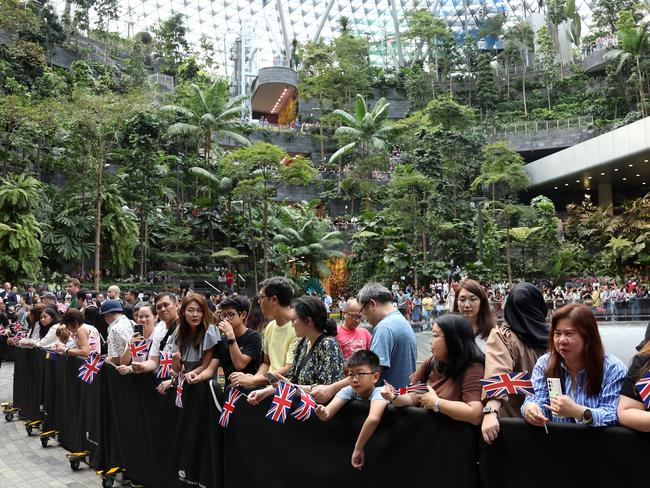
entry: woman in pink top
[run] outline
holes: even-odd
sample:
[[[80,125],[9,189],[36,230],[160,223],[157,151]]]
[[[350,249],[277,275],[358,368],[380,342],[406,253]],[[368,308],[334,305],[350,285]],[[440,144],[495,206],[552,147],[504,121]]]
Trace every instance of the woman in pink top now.
[[[355,351],[369,349],[371,344],[372,336],[368,330],[359,326],[362,318],[361,310],[361,306],[355,298],[350,298],[346,303],[344,311],[344,322],[342,326],[339,326],[336,338],[340,345],[343,353],[344,359],[348,359]]]

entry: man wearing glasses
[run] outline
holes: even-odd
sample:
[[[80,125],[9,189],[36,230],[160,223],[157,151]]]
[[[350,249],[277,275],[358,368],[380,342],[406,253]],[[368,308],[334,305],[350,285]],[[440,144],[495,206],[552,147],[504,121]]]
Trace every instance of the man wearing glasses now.
[[[258,299],[263,315],[272,319],[264,330],[263,353],[263,359],[255,375],[241,372],[235,372],[230,375],[230,381],[234,386],[239,387],[251,388],[257,386],[267,385],[270,381],[263,375],[268,372],[283,375],[291,369],[295,348],[298,342],[291,320],[291,301],[293,297],[293,288],[289,280],[283,277],[272,277],[260,283]]]
[[[338,332],[336,337],[341,347],[345,361],[356,351],[370,348],[372,337],[369,331],[364,328],[359,326],[362,320],[361,306],[356,298],[350,298],[345,304],[343,313],[344,321],[342,325],[338,327]]]
[[[360,311],[370,324],[374,326],[374,332],[370,348],[380,359],[381,373],[379,384],[383,384],[384,379],[398,388],[409,384],[409,376],[416,370],[416,338],[412,328],[402,314],[393,306],[391,291],[379,283],[372,282],[367,284],[359,291],[357,299],[361,305]],[[322,403],[329,401],[338,391],[350,384],[348,377],[334,384],[315,387],[311,392],[317,402]]]

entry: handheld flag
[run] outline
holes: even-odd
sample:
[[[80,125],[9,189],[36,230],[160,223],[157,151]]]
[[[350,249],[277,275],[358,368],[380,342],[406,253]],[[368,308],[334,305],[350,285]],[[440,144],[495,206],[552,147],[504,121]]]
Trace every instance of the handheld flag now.
[[[172,364],[173,363],[172,356],[173,353],[169,352],[162,352],[160,356],[159,366],[158,366],[156,374],[157,378],[166,379],[170,377]]]
[[[638,392],[641,397],[646,409],[650,409],[650,371],[645,373],[635,385]]]
[[[495,397],[514,394],[534,395],[534,391],[530,376],[525,372],[513,372],[511,373],[504,373],[485,379],[481,379],[480,381],[487,398]]]
[[[228,427],[231,415],[234,413],[235,405],[238,399],[243,395],[240,391],[235,389],[231,389],[225,402],[219,420],[219,424],[224,428]]]
[[[292,404],[292,400],[297,389],[292,385],[283,381],[279,381],[276,387],[275,396],[274,396],[269,410],[266,415],[267,419],[282,423],[286,420],[286,416]]]
[[[404,395],[410,393],[428,393],[427,383],[415,383],[417,384],[412,384],[398,389],[393,387],[391,387],[395,395]]]
[[[130,344],[129,346],[134,363],[135,362],[141,362],[145,360],[148,354],[149,348],[149,342],[146,338],[141,340],[138,340]]]
[[[59,355],[59,354],[56,350],[50,349],[45,349],[46,355],[46,359],[50,359],[51,360],[56,359]]]
[[[300,421],[304,421],[308,420],[317,407],[315,401],[311,395],[300,388],[298,388],[300,395],[300,399],[301,401],[298,407],[291,415],[295,419]]]
[[[183,389],[185,378],[185,374],[182,372],[180,372],[177,379],[176,396],[175,405],[179,408],[183,408],[183,404],[182,399]]]
[[[94,381],[95,375],[99,372],[102,367],[104,363],[104,359],[102,356],[95,354],[91,354],[86,360],[79,369],[78,377],[83,381],[90,384]]]

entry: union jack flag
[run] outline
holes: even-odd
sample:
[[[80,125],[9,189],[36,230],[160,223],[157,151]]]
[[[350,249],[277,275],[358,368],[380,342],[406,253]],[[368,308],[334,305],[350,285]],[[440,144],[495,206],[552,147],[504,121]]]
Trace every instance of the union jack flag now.
[[[513,394],[517,394],[534,395],[534,389],[528,372],[513,372],[511,373],[502,373],[489,378],[480,380],[483,390],[488,398],[508,395]]]
[[[182,399],[183,389],[185,378],[185,374],[182,372],[178,375],[176,391],[176,396],[175,405],[179,408],[183,408],[183,403]]]
[[[275,395],[272,401],[271,406],[266,415],[266,418],[280,423],[284,423],[286,419],[286,416],[292,405],[292,399],[296,392],[296,387],[283,381],[279,381],[276,387]]]
[[[301,401],[298,407],[291,415],[295,419],[300,421],[304,421],[308,420],[317,407],[315,401],[311,395],[300,388],[298,388],[300,395],[300,399]]]
[[[171,373],[171,369],[173,361],[171,352],[162,352],[160,356],[159,367],[158,365],[156,376],[157,374],[157,378],[166,379],[170,377]]]
[[[79,369],[78,377],[83,381],[90,384],[94,381],[95,375],[99,372],[102,367],[104,363],[104,359],[102,356],[95,354],[91,354],[82,365]]]
[[[136,341],[130,344],[130,349],[132,357],[134,362],[141,362],[145,360],[147,356],[149,349],[149,341],[146,339],[141,339],[143,340]]]
[[[393,393],[396,395],[404,395],[410,393],[428,393],[427,383],[417,383],[413,384],[399,388],[399,389],[392,387]]]
[[[223,428],[227,427],[229,423],[231,415],[234,413],[235,405],[239,398],[243,395],[240,391],[235,389],[231,389],[225,402],[220,416],[219,423]]]
[[[650,409],[650,371],[645,373],[635,385],[635,386],[645,405],[646,409]]]

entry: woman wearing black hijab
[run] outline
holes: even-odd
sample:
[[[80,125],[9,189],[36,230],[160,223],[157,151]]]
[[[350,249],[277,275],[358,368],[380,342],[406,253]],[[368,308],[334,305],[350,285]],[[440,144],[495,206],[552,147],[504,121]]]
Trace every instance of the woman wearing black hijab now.
[[[507,325],[494,328],[491,332],[486,345],[485,379],[503,373],[532,371],[539,357],[547,351],[548,343],[548,326],[547,322],[548,308],[541,292],[533,284],[522,282],[515,286],[505,305],[504,316]],[[521,417],[520,408],[524,399],[524,395],[511,395],[500,398],[492,398],[486,402],[482,425],[482,436],[489,445],[495,440],[499,432],[498,416]]]

